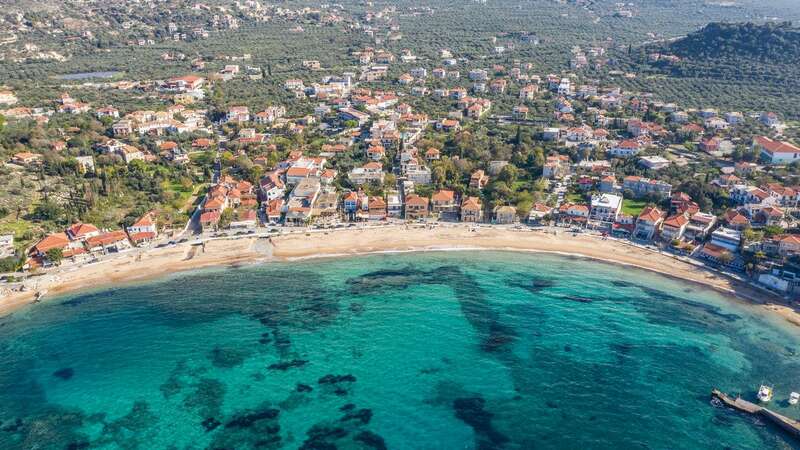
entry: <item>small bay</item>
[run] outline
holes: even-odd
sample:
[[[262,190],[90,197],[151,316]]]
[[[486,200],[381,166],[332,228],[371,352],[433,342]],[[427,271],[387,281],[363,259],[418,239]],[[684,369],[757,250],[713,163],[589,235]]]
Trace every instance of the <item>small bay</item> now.
[[[563,448],[752,449],[799,448],[789,437],[755,419],[710,405],[710,390],[715,387],[753,400],[760,383],[775,384],[776,396],[769,406],[791,417],[800,417],[800,409],[786,404],[790,391],[800,390],[800,330],[761,308],[691,284],[628,268],[562,256],[484,251],[393,254],[286,262],[186,272],[147,282],[108,287],[44,301],[0,319],[0,449],[59,448],[126,449],[225,448],[559,449]]]

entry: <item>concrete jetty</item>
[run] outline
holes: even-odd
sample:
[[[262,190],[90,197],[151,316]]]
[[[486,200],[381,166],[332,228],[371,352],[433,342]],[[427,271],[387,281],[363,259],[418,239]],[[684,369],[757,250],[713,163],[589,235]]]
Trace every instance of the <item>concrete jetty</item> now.
[[[717,389],[712,389],[712,397],[719,399],[723,404],[734,409],[753,415],[761,417],[779,427],[797,439],[800,439],[800,424],[797,420],[791,419],[761,406],[743,399],[738,396],[735,398],[731,397]]]

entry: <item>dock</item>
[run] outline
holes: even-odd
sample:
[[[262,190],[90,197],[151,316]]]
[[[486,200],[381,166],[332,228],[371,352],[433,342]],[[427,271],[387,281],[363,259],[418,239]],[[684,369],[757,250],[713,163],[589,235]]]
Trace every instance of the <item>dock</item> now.
[[[719,399],[725,405],[729,407],[752,415],[756,415],[776,425],[795,438],[800,440],[800,424],[797,420],[791,419],[752,402],[745,400],[738,396],[734,398],[716,389],[712,389],[712,397]]]

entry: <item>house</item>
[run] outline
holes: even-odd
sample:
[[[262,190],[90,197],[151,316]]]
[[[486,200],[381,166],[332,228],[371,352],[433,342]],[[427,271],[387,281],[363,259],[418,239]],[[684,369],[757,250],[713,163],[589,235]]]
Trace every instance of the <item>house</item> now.
[[[203,231],[216,230],[220,220],[221,214],[219,211],[212,210],[201,213],[199,220],[200,225]]]
[[[308,223],[312,218],[314,211],[314,207],[321,192],[321,182],[316,178],[305,178],[298,183],[293,189],[286,207],[285,222],[294,225],[300,225]]]
[[[249,108],[245,106],[233,106],[228,109],[226,116],[226,121],[229,122],[242,123],[250,121],[250,117]]]
[[[526,101],[534,100],[539,90],[539,86],[534,84],[530,84],[525,86],[520,89],[519,98]]]
[[[348,175],[350,181],[357,185],[362,185],[371,182],[375,182],[382,183],[384,179],[384,174],[381,163],[373,161],[366,164],[360,167],[357,167],[351,170]]]
[[[604,222],[615,222],[621,212],[623,200],[621,196],[610,194],[600,194],[591,196],[591,201],[590,218]]]
[[[651,240],[659,230],[663,222],[663,212],[656,207],[650,206],[644,208],[637,218],[633,236],[635,239],[646,240]]]
[[[483,221],[483,208],[479,198],[477,197],[467,197],[462,200],[460,211],[460,218],[462,222],[478,223]]]
[[[509,206],[498,206],[493,209],[494,219],[494,223],[499,224],[512,224],[516,222],[516,208]]]
[[[472,173],[470,180],[470,185],[469,183],[470,188],[481,189],[485,187],[489,181],[489,177],[485,175],[484,171],[479,169]]]
[[[539,222],[546,217],[553,215],[553,208],[545,204],[541,203],[535,203],[531,209],[528,216],[528,223],[535,223]]]
[[[765,226],[771,226],[775,225],[782,226],[785,215],[784,211],[777,207],[767,206],[757,211],[753,216],[756,223]]]
[[[394,218],[401,218],[403,210],[403,206],[400,195],[396,192],[391,192],[387,194],[386,205],[387,203],[387,216]]]
[[[712,214],[701,212],[697,212],[690,216],[689,222],[684,232],[684,236],[689,239],[704,239],[710,232],[717,221],[717,217]]]
[[[719,227],[711,233],[711,243],[717,246],[723,247],[733,252],[737,252],[741,242],[741,233],[740,231],[724,227]]]
[[[661,238],[666,241],[680,240],[683,236],[690,221],[687,213],[680,213],[669,217],[663,221],[661,232]]]
[[[43,238],[32,247],[29,252],[32,255],[45,256],[46,252],[54,248],[64,249],[70,244],[70,240],[65,233],[54,233]]]
[[[262,204],[267,222],[271,224],[275,224],[279,222],[281,218],[283,212],[284,206],[284,202],[283,198],[276,198],[265,202]]]
[[[609,148],[607,152],[610,156],[619,157],[624,157],[633,156],[637,154],[641,151],[643,146],[639,141],[633,140],[624,140]]]
[[[20,152],[13,155],[11,162],[15,164],[26,166],[41,162],[42,160],[42,155],[29,152]]]
[[[437,128],[443,131],[447,132],[456,131],[460,130],[461,126],[459,121],[454,119],[445,119],[437,123]]]
[[[425,154],[425,159],[428,161],[432,161],[439,160],[440,158],[440,150],[432,147],[428,148]]]
[[[728,228],[735,230],[742,230],[746,228],[750,227],[750,220],[744,215],[738,211],[733,209],[726,212],[723,216],[723,220],[726,224]]]
[[[405,205],[405,218],[408,220],[414,220],[428,217],[429,213],[428,209],[429,207],[429,200],[416,194],[411,194],[406,196]]]
[[[773,112],[764,112],[759,116],[759,121],[764,125],[770,127],[775,127],[781,124],[778,115]]]
[[[88,224],[77,222],[66,229],[66,233],[70,240],[77,241],[85,241],[86,239],[100,235],[100,230],[92,224]]]
[[[148,212],[126,229],[129,237],[132,242],[137,245],[141,243],[151,241],[157,237],[158,230],[153,212]]]
[[[732,253],[728,248],[717,245],[711,242],[705,244],[699,254],[699,256],[712,262],[717,263],[721,263],[728,260],[732,257]]]
[[[86,248],[91,252],[103,252],[101,253],[117,252],[131,248],[130,242],[128,241],[128,237],[125,231],[119,230],[103,233],[86,239]]]
[[[144,160],[145,156],[143,151],[131,145],[126,144],[119,148],[116,153],[121,156],[125,163],[128,164],[135,160]]]
[[[192,75],[186,75],[188,76],[170,78],[165,84],[165,88],[171,91],[180,92],[193,91],[201,88],[204,82],[204,78]]]
[[[367,150],[367,157],[374,161],[380,161],[386,155],[385,148],[381,145],[370,145]]]
[[[584,204],[576,204],[567,202],[561,205],[558,210],[559,217],[562,222],[569,223],[585,224],[589,218],[590,212],[590,207]]]
[[[431,171],[428,167],[421,165],[415,165],[417,166],[410,167],[405,170],[405,175],[408,180],[416,184],[430,184],[432,179],[432,175]]]
[[[385,200],[381,197],[374,196],[370,198],[368,204],[368,216],[369,220],[384,220],[387,216],[387,204]]]
[[[229,225],[229,228],[234,229],[251,229],[256,227],[257,223],[257,214],[254,209],[246,208],[240,208],[235,211],[232,219]]]
[[[640,197],[649,194],[654,194],[662,198],[670,197],[672,186],[668,183],[637,176],[628,176],[623,179],[623,190],[629,190],[633,193],[634,197]]]
[[[432,195],[431,200],[432,209],[435,214],[457,212],[457,205],[455,197],[455,192],[451,190],[440,190]]]
[[[116,119],[120,117],[119,110],[111,106],[107,106],[102,108],[98,108],[95,112],[96,117],[99,118],[108,117]]]
[[[542,135],[542,140],[547,141],[556,141],[560,140],[561,136],[561,129],[554,127],[548,127],[543,130]]]
[[[644,156],[639,159],[639,164],[647,169],[652,170],[660,170],[670,165],[670,161],[660,156]]]
[[[516,120],[527,120],[527,117],[529,112],[529,108],[523,105],[518,105],[513,108],[512,113],[512,118]]]
[[[260,179],[260,190],[263,196],[269,201],[283,197],[285,193],[285,185],[278,172],[273,171],[266,174]]]
[[[753,139],[752,146],[753,150],[759,152],[763,159],[772,164],[791,163],[800,159],[800,148],[788,142],[774,140],[765,136],[758,136]]]
[[[354,108],[346,107],[339,110],[339,118],[344,121],[348,121],[352,120],[358,123],[358,126],[362,126],[368,122],[369,118],[369,114],[360,111]]]
[[[710,137],[702,139],[699,144],[700,150],[711,154],[720,151],[721,141],[719,137],[713,136],[715,137]]]
[[[773,236],[773,237],[764,243],[764,248],[770,252],[770,253],[777,254],[782,257],[786,257],[800,254],[800,235],[788,234]]]

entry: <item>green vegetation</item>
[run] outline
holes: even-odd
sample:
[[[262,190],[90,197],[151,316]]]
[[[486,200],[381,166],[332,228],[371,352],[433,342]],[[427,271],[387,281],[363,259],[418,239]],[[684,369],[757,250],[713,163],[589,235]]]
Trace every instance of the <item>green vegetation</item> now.
[[[673,42],[653,44],[636,49],[627,58],[623,57],[624,69],[639,73],[635,79],[620,78],[619,82],[626,88],[655,92],[668,101],[674,101],[688,107],[716,107],[737,110],[765,110],[778,112],[788,118],[800,118],[796,105],[800,99],[800,30],[789,22],[760,24],[748,23],[712,23],[699,30]],[[653,53],[678,56],[681,60],[677,62],[662,59],[654,62],[649,56]]]
[[[626,198],[623,201],[622,212],[627,215],[637,217],[641,212],[648,204],[648,202],[643,200],[638,200]]]

